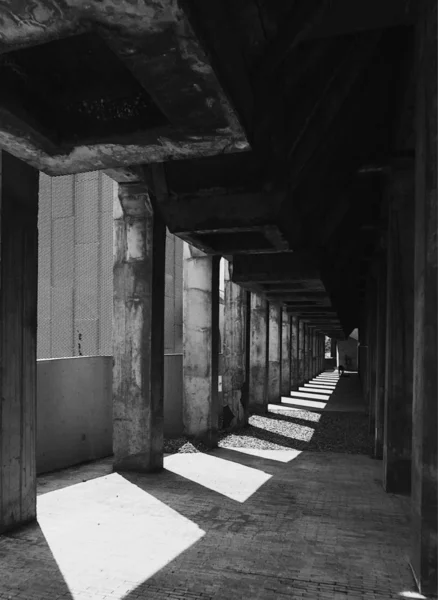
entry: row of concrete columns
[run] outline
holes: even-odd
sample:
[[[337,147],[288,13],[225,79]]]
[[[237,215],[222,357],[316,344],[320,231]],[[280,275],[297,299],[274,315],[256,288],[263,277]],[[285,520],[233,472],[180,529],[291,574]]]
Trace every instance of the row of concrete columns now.
[[[247,424],[249,413],[265,413],[269,403],[276,403],[323,368],[323,336],[307,323],[289,315],[284,308],[234,284],[225,268],[225,312],[223,348],[223,402],[219,404],[218,382],[219,366],[219,256],[210,256],[186,244],[184,248],[183,391],[183,421],[185,434],[212,446],[216,444],[220,427],[235,428]],[[114,221],[114,282],[113,441],[115,470],[144,472],[159,471],[163,465],[164,325],[165,252],[166,231],[164,223],[145,187],[138,184],[123,184],[119,189],[121,211]],[[1,355],[0,466],[0,532],[35,518],[36,503],[35,434],[37,243],[38,172],[3,152],[2,157],[1,281],[0,324]]]
[[[437,536],[438,532],[438,438],[437,434],[438,412],[438,318],[437,161],[438,128],[437,117],[437,59],[438,49],[436,0],[421,2],[417,41],[416,157],[409,162],[394,161],[387,173],[384,205],[387,230],[382,237],[381,250],[375,258],[368,280],[360,333],[360,372],[364,392],[369,403],[370,428],[374,435],[374,457],[382,460],[383,485],[387,492],[410,495],[412,507],[411,565],[421,593],[435,598],[438,592]]]

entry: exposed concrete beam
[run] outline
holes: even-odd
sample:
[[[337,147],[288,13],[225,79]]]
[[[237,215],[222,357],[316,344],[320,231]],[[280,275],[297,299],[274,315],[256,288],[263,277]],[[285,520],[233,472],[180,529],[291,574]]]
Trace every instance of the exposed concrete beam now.
[[[319,279],[319,272],[316,259],[309,253],[294,252],[292,253],[282,253],[274,255],[268,254],[260,254],[256,256],[246,255],[235,256],[233,263],[233,281],[236,283],[252,282],[257,283],[290,282],[296,281],[304,282],[308,279]]]
[[[217,76],[207,53],[195,32],[182,4],[167,0],[132,0],[128,3],[116,3],[109,0],[89,0],[86,5],[82,2],[54,2],[50,0],[35,0],[30,8],[27,3],[4,4],[0,5],[0,24],[1,54],[0,73],[7,94],[0,94],[0,146],[7,147],[11,153],[49,174],[54,175],[124,166],[246,150],[249,144],[239,118]],[[231,62],[236,83],[245,81],[244,64],[237,64],[237,58]],[[249,91],[244,100],[249,103]]]

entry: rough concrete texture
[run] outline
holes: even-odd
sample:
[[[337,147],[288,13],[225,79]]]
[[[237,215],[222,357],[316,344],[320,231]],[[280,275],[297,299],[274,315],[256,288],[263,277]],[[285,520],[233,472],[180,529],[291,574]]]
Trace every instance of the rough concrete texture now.
[[[302,385],[306,382],[305,365],[305,328],[303,320],[298,320],[298,340],[297,344],[298,346],[297,354],[298,366],[298,385]]]
[[[87,0],[59,2],[51,0],[37,0],[30,4],[0,2],[0,36],[3,49],[28,48],[37,57],[45,43],[56,43],[65,38],[68,45],[75,36],[87,33],[98,24],[100,40],[111,48],[105,57],[107,62],[117,55],[126,66],[123,72],[120,67],[113,77],[129,89],[124,103],[117,103],[104,78],[101,83],[101,96],[98,102],[88,99],[86,85],[74,90],[76,98],[61,98],[56,106],[56,88],[51,96],[57,110],[52,112],[53,118],[65,114],[60,123],[75,119],[88,118],[92,125],[102,122],[106,125],[104,134],[93,138],[93,130],[87,133],[91,143],[63,139],[49,134],[37,111],[37,104],[31,105],[32,125],[7,105],[0,118],[0,142],[18,156],[38,168],[53,175],[162,161],[172,158],[185,158],[227,152],[235,152],[247,147],[246,137],[228,98],[220,84],[206,54],[181,6],[172,0],[144,1]],[[138,96],[130,89],[143,90],[153,96],[159,108],[160,119],[148,126],[140,120],[138,130],[131,128],[124,136],[119,129],[138,109]],[[76,82],[77,76],[69,63],[63,68],[62,55],[67,51],[65,45],[62,52],[47,52],[59,59],[50,70],[61,67],[58,76]],[[91,70],[89,76],[99,77],[99,56],[90,51],[88,58]],[[23,72],[23,77],[44,79],[36,57],[33,73]],[[126,83],[130,70],[138,81]],[[10,85],[12,97],[20,91]],[[180,95],[184,102],[175,100]]]
[[[0,152],[1,229],[0,282],[0,437],[0,532],[20,525],[35,518],[36,508],[36,353],[37,323],[37,258],[38,254],[37,239],[38,171],[4,152]]]
[[[214,445],[217,438],[219,419],[217,365],[219,346],[214,347],[215,331],[219,326],[219,308],[218,304],[219,284],[219,263],[216,257],[206,255],[201,251],[185,243],[183,258],[184,312],[183,327],[183,415],[184,433]],[[213,305],[216,296],[217,306]]]
[[[113,385],[113,443],[116,468],[120,470],[133,470],[150,471],[162,468],[163,422],[164,293],[165,229],[155,224],[148,196],[141,188],[127,185],[120,187],[119,194],[123,212],[115,221],[114,252],[114,328],[113,332],[114,350]]]
[[[273,403],[279,402],[281,398],[281,316],[282,312],[281,305],[270,302],[269,305],[269,345],[268,354],[269,358],[268,377],[268,402]]]
[[[231,281],[229,275],[228,264],[225,264],[225,306],[223,352],[223,373],[222,377],[223,405],[223,411],[224,427],[237,427],[246,424],[248,417],[248,411],[244,401],[242,389],[245,383],[245,370],[246,350],[245,346],[246,338],[246,291]]]
[[[250,371],[249,394],[249,406],[250,410],[262,413],[266,411],[267,403],[267,386],[269,323],[268,302],[262,297],[252,292],[251,297],[250,347]]]
[[[411,564],[421,589],[425,594],[438,595],[437,543],[438,537],[437,523],[438,474],[437,413],[438,379],[437,359],[438,353],[438,320],[437,299],[438,281],[437,230],[438,225],[437,202],[437,154],[438,136],[437,105],[437,54],[438,43],[437,20],[437,3],[431,0],[421,2],[421,16],[418,28],[417,62],[419,69],[417,88],[418,105],[417,110],[416,156],[415,191],[415,228],[414,363],[412,461],[412,500],[413,542],[411,552]]]
[[[289,395],[291,388],[291,318],[286,309],[283,307],[281,315],[281,321],[282,325],[281,334],[281,395]]]
[[[221,448],[209,453],[171,455],[165,458],[165,471],[154,475],[120,475],[112,472],[110,462],[102,462],[44,477],[39,480],[38,524],[0,539],[0,599],[37,600],[64,598],[72,600],[236,600],[276,600],[280,598],[303,600],[400,600],[400,593],[415,591],[406,556],[408,541],[408,520],[402,498],[385,494],[378,482],[380,465],[366,456],[289,450],[257,451]]]

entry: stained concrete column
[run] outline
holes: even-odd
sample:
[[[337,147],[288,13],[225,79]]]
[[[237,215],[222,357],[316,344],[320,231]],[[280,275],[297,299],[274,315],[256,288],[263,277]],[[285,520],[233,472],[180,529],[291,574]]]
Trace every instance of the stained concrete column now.
[[[227,262],[225,266],[225,297],[223,355],[223,374],[222,378],[223,392],[223,425],[225,429],[240,427],[248,423],[248,410],[247,395],[244,390],[246,381],[246,339],[247,309],[246,301],[247,293],[244,289],[231,281],[230,272],[231,265]]]
[[[309,326],[305,323],[304,330],[304,353],[305,375],[305,382],[309,381],[311,378],[311,348],[310,343],[311,335]]]
[[[281,331],[281,396],[290,396],[291,386],[291,350],[292,352],[291,343],[291,318],[284,306],[281,315],[282,326]]]
[[[114,220],[114,265],[113,368],[113,435],[114,469],[118,471],[136,471],[147,472],[161,469],[163,462],[163,418],[164,336],[165,226],[159,214],[154,216],[149,196],[144,187],[137,184],[126,184],[119,187],[119,198],[122,209]]]
[[[213,448],[217,443],[219,419],[218,372],[219,337],[219,271],[220,257],[208,255],[184,242],[183,267],[184,300],[183,305],[183,419],[184,433],[188,436],[201,441]]]
[[[268,350],[269,360],[268,385],[268,403],[279,403],[281,399],[281,305],[270,302],[269,305],[269,346]]]
[[[291,380],[290,391],[299,389],[298,388],[301,384],[301,375],[300,348],[300,330],[298,317],[292,315],[291,318]]]
[[[266,413],[267,409],[268,356],[269,338],[269,305],[266,299],[257,294],[253,293],[251,297],[250,349],[250,370],[249,393],[249,405],[250,411],[261,414]]]
[[[300,386],[304,385],[306,376],[305,373],[305,325],[301,318],[298,322],[298,380]]]
[[[404,171],[400,169],[393,173],[390,184],[390,192],[387,266],[387,304],[390,309],[387,313],[386,324],[386,362],[383,464],[384,472],[384,487],[386,491],[394,493],[409,493],[411,486],[411,453],[413,374],[413,328],[414,308],[413,304],[414,234],[414,181],[413,172],[408,165]]]
[[[376,299],[377,291],[377,287],[374,275],[370,273],[368,284],[369,289],[367,297],[367,304],[368,316],[367,314],[368,325],[367,329],[368,335],[368,359],[367,363],[368,373],[367,377],[368,383],[367,387],[368,391],[369,421],[369,430],[370,434],[374,434],[375,426],[375,399],[376,377],[376,351],[377,329]]]
[[[0,437],[0,533],[36,519],[36,342],[37,320],[37,261],[38,253],[37,228],[39,175],[37,171],[5,152],[0,152],[1,169],[1,247],[0,288],[1,292],[0,327],[1,352],[0,357],[1,380]]]
[[[420,3],[420,15],[417,34],[417,67],[418,71],[417,88],[415,200],[415,252],[414,343],[413,429],[412,462],[412,537],[411,564],[422,594],[428,596],[438,596],[437,566],[438,462],[437,450],[438,446],[437,426],[438,416],[438,371],[437,367],[438,345],[438,261],[437,243],[438,227],[437,202],[437,154],[438,135],[437,112],[437,60],[438,48],[437,25],[437,0],[425,0]]]
[[[376,301],[377,306],[376,311],[376,328],[377,332],[375,361],[376,361],[375,405],[375,421],[374,444],[374,458],[379,459],[383,459],[383,434],[384,430],[385,396],[386,349],[386,295],[387,290],[386,279],[386,257],[381,257],[379,264]]]

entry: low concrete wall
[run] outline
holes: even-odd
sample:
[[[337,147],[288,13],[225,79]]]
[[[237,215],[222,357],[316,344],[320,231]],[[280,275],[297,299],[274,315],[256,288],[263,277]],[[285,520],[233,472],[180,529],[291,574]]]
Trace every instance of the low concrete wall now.
[[[183,354],[166,354],[164,357],[164,435],[169,438],[178,437],[183,433],[182,407],[183,371]]]
[[[112,449],[112,357],[77,357],[37,361],[37,473],[43,473],[111,455]],[[182,354],[170,354],[164,356],[164,432],[166,437],[179,437],[183,432],[182,414]]]
[[[37,472],[41,473],[104,457],[112,454],[112,357],[78,357],[37,361]]]

